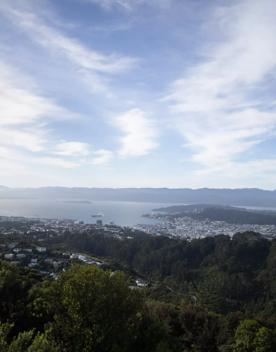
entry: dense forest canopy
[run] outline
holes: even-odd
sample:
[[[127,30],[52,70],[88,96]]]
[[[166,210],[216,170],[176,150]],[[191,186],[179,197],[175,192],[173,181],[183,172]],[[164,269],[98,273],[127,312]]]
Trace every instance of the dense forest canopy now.
[[[74,266],[58,276],[57,280],[45,279],[35,271],[13,266],[1,261],[0,272],[0,289],[1,303],[0,310],[1,324],[0,341],[1,351],[115,351],[180,351],[199,351],[264,352],[275,351],[276,305],[276,240],[269,241],[254,233],[236,234],[232,239],[226,235],[190,241],[175,240],[163,237],[154,237],[141,234],[132,238],[118,239],[98,234],[87,233],[80,236],[65,234],[58,239],[60,245],[109,259],[110,264],[108,269],[103,270],[91,265]],[[149,282],[148,287],[141,289],[133,288],[129,279],[133,272]]]

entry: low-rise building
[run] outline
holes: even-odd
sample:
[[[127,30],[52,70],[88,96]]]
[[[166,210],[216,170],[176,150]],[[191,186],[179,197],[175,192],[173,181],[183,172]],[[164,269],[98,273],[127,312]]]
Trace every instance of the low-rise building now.
[[[45,253],[47,250],[47,248],[46,247],[36,246],[36,250],[41,253]]]
[[[7,260],[12,260],[14,258],[14,254],[12,253],[6,253],[8,254],[4,254],[4,258]]]

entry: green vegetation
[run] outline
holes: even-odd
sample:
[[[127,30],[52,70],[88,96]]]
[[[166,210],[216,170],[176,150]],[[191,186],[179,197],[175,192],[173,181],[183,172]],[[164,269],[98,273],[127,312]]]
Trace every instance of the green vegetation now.
[[[64,241],[69,248],[80,251],[85,251],[92,255],[107,258],[118,264],[118,268],[126,268],[133,271],[151,283],[151,293],[154,297],[159,299],[161,294],[167,300],[176,302],[182,299],[189,299],[205,306],[215,312],[225,314],[238,311],[245,313],[249,312],[253,314],[261,312],[266,315],[273,314],[275,307],[276,282],[275,276],[276,266],[276,240],[270,241],[255,233],[235,234],[232,239],[224,235],[189,241],[172,239],[165,237],[155,237],[141,234],[129,239],[119,240],[115,238],[87,233],[75,236],[71,235],[60,240]]]
[[[276,240],[269,241],[254,233],[237,234],[231,239],[225,235],[188,242],[161,237],[152,237],[141,234],[131,238],[117,239],[113,237],[87,233],[80,235],[65,234],[58,238],[58,243],[67,248],[106,258],[110,263],[109,270],[102,270],[93,265],[73,265],[54,280],[42,278],[35,270],[25,269],[0,262],[0,350],[4,352],[77,352],[81,351],[110,352],[126,352],[130,351],[163,352],[271,352],[276,350]],[[134,273],[150,283],[148,287],[140,289],[132,285],[130,278]]]

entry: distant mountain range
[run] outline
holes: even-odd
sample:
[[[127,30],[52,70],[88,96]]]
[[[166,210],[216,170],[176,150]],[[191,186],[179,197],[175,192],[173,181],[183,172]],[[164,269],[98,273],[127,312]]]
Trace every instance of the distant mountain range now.
[[[150,202],[178,204],[213,204],[228,205],[247,206],[270,207],[276,207],[276,190],[271,191],[258,189],[211,189],[207,188],[195,189],[189,189],[185,188],[181,189],[161,188],[78,188],[56,187],[28,188],[12,188],[0,186],[0,198],[44,198],[49,199],[57,198],[66,199],[89,200],[129,201],[140,202]]]

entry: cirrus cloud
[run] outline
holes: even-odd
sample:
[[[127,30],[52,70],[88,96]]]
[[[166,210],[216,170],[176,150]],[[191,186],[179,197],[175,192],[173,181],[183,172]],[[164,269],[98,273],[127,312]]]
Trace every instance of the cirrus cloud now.
[[[267,78],[276,74],[276,21],[276,6],[273,0],[253,1],[244,0],[237,2],[237,1],[216,10],[213,20],[217,31],[220,35],[212,45],[206,48],[200,63],[190,67],[182,77],[174,81],[164,101],[170,102],[170,108],[175,126],[184,138],[185,142],[184,146],[190,148],[193,153],[193,160],[208,168],[212,168],[216,165],[222,167],[235,160],[261,142],[271,137],[276,132],[276,109],[270,104],[271,98],[265,96],[262,90],[267,84]]]

